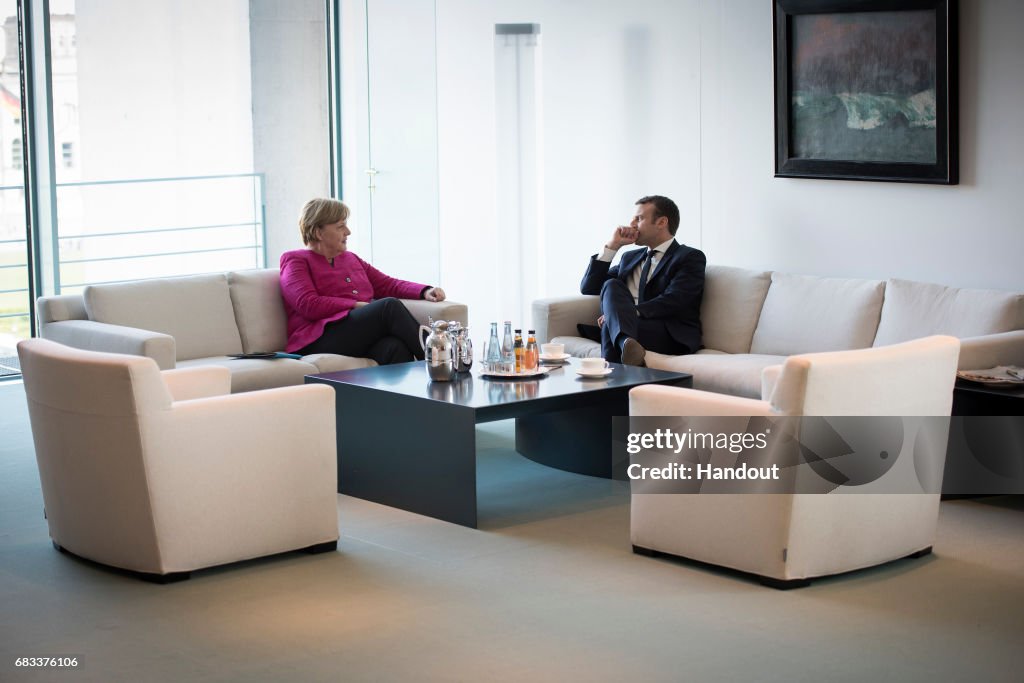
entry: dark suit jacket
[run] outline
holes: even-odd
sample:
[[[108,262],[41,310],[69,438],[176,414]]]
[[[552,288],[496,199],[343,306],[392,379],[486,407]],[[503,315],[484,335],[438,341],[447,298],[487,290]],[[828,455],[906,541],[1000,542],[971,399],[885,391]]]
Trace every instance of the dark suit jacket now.
[[[649,276],[645,291],[645,301],[637,305],[637,312],[641,319],[656,319],[663,322],[669,335],[677,342],[687,346],[692,353],[702,348],[701,337],[700,309],[703,296],[706,258],[702,251],[673,241],[653,272]],[[597,260],[597,255],[593,255],[581,284],[581,294],[600,295],[604,281],[615,278],[626,282],[634,268],[640,267],[646,254],[647,249],[636,249],[624,254],[616,267],[610,267],[610,263]]]

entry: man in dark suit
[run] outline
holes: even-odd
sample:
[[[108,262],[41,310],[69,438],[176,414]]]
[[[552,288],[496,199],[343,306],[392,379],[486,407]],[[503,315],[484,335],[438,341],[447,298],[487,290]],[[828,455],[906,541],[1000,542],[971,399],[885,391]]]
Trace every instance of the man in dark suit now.
[[[604,359],[629,365],[644,365],[646,350],[675,355],[694,353],[701,348],[700,308],[703,294],[706,258],[702,251],[676,242],[674,238],[681,217],[675,203],[666,197],[655,195],[637,199],[635,215],[629,226],[617,227],[602,253],[593,256],[581,284],[581,293],[601,296],[600,338]],[[647,248],[628,251],[615,268],[610,263],[620,248],[633,244]]]

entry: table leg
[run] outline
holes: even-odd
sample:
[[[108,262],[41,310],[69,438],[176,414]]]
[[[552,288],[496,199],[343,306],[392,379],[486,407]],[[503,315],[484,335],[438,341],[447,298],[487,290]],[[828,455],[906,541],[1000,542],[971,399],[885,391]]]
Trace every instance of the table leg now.
[[[531,415],[516,419],[516,450],[527,458],[544,465],[584,475],[611,478],[613,474],[613,416],[628,416],[628,398],[625,391],[600,403],[585,407]]]
[[[470,527],[477,527],[475,417],[472,410],[440,402],[393,395],[356,386],[335,384],[337,425],[338,492]]]
[[[527,458],[544,465],[584,475],[625,480],[628,463],[623,444],[620,460],[616,460],[616,450],[613,443],[613,417],[629,415],[628,387],[615,391],[602,392],[601,400],[583,407],[528,415],[516,419],[516,450]],[[656,384],[692,388],[692,376]]]

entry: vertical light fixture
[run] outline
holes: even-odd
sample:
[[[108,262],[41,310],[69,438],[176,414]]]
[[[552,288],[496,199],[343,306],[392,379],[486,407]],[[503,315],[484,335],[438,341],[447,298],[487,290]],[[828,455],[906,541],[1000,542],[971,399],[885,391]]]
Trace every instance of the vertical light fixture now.
[[[512,315],[516,326],[531,327],[530,303],[542,294],[543,277],[546,271],[544,241],[542,142],[541,52],[539,24],[495,24],[495,96],[497,155],[496,191],[498,252],[493,261],[498,269],[501,315]]]

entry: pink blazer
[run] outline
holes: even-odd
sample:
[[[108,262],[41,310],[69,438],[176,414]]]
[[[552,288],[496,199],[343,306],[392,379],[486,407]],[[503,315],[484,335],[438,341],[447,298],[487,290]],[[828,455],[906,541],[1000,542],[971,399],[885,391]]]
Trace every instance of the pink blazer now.
[[[334,259],[333,265],[324,257],[308,249],[301,249],[283,253],[280,259],[280,282],[287,318],[287,353],[300,350],[320,337],[328,323],[345,318],[358,302],[369,302],[375,299],[390,297],[418,300],[429,285],[395,279],[383,273],[361,259],[356,254],[346,251]]]

